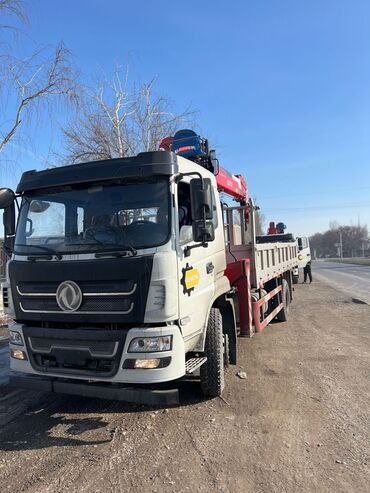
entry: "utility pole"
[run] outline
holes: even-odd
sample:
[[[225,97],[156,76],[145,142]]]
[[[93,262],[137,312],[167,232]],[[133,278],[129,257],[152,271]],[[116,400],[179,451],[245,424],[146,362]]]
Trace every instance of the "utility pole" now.
[[[340,258],[343,259],[343,251],[342,236],[342,231],[339,231],[340,241]]]

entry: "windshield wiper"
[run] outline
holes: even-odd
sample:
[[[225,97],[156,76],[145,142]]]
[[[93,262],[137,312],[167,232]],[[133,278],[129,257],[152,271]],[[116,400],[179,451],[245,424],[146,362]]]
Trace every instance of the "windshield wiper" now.
[[[57,256],[58,260],[62,259],[62,254],[59,252],[49,247],[44,246],[40,245],[19,244],[18,243],[14,246],[37,248],[47,253],[47,254]],[[30,254],[30,257],[35,257],[36,259],[36,256],[40,258],[44,255],[42,254]]]
[[[95,253],[95,257],[97,258],[110,257],[123,257],[127,256],[128,253],[131,253],[132,257],[137,255],[137,251],[134,247],[130,246],[121,246],[119,250],[110,251],[104,252],[99,252]],[[109,245],[112,246],[114,245]]]

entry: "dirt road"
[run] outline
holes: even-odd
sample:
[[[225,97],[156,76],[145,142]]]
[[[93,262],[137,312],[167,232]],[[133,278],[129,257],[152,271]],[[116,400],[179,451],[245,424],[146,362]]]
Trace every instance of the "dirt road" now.
[[[240,339],[239,365],[228,373],[225,400],[203,401],[195,384],[182,384],[182,407],[165,410],[144,410],[131,405],[52,395],[16,392],[0,399],[0,419],[3,423],[0,433],[0,481],[2,492],[182,492],[366,492],[369,484],[370,438],[369,414],[370,306],[354,303],[339,292],[319,282],[307,286],[297,285],[290,321],[285,324],[274,324],[252,339]],[[248,374],[244,380],[235,376],[239,368]]]

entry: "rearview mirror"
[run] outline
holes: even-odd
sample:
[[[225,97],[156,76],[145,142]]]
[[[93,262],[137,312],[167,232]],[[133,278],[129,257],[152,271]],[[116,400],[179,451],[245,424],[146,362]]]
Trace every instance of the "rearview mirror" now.
[[[192,221],[208,220],[212,219],[213,215],[213,210],[212,189],[211,180],[208,178],[201,179],[199,178],[195,178],[190,181],[190,191],[192,219]]]
[[[6,236],[13,236],[15,233],[15,209],[14,200],[9,206],[5,208],[3,215],[3,219],[4,231]]]
[[[7,188],[0,188],[0,209],[5,209],[9,207],[12,203],[14,203],[15,198],[15,194],[14,193],[11,189]]]
[[[188,225],[183,225],[182,227],[181,225],[179,239],[180,245],[183,245],[191,242],[192,240],[193,242],[193,237],[192,226]]]
[[[29,211],[35,213],[41,213],[45,211],[50,207],[50,204],[51,203],[40,200],[33,200],[30,205],[29,207]]]
[[[217,158],[216,157],[216,151],[214,150],[210,150],[209,153],[210,162],[211,162],[213,170],[213,173],[216,177],[219,173],[219,162]]]
[[[214,224],[210,221],[205,221],[199,220],[201,221],[195,221],[192,226],[193,236],[194,241],[197,242],[205,243],[214,241],[215,237]]]

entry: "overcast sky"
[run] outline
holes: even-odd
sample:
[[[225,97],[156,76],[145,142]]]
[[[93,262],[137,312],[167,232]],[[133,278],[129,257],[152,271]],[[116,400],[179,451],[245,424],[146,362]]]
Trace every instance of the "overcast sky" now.
[[[320,0],[301,1],[293,0],[196,1],[134,0],[30,0],[26,2],[29,20],[26,30],[29,44],[52,45],[63,39],[86,81],[95,73],[111,73],[115,64],[129,61],[131,79],[144,81],[158,75],[157,91],[171,97],[179,111],[190,105],[197,110],[200,129],[217,147],[221,165],[233,172],[244,174],[251,195],[256,197],[267,220],[283,221],[294,234],[310,234],[328,229],[329,222],[370,224],[370,1]],[[2,159],[11,159],[16,165],[1,165],[2,186],[15,186],[22,170],[43,167],[50,148],[59,148],[60,138],[57,122],[39,121],[31,140],[9,146]],[[21,49],[24,37],[19,42]]]

